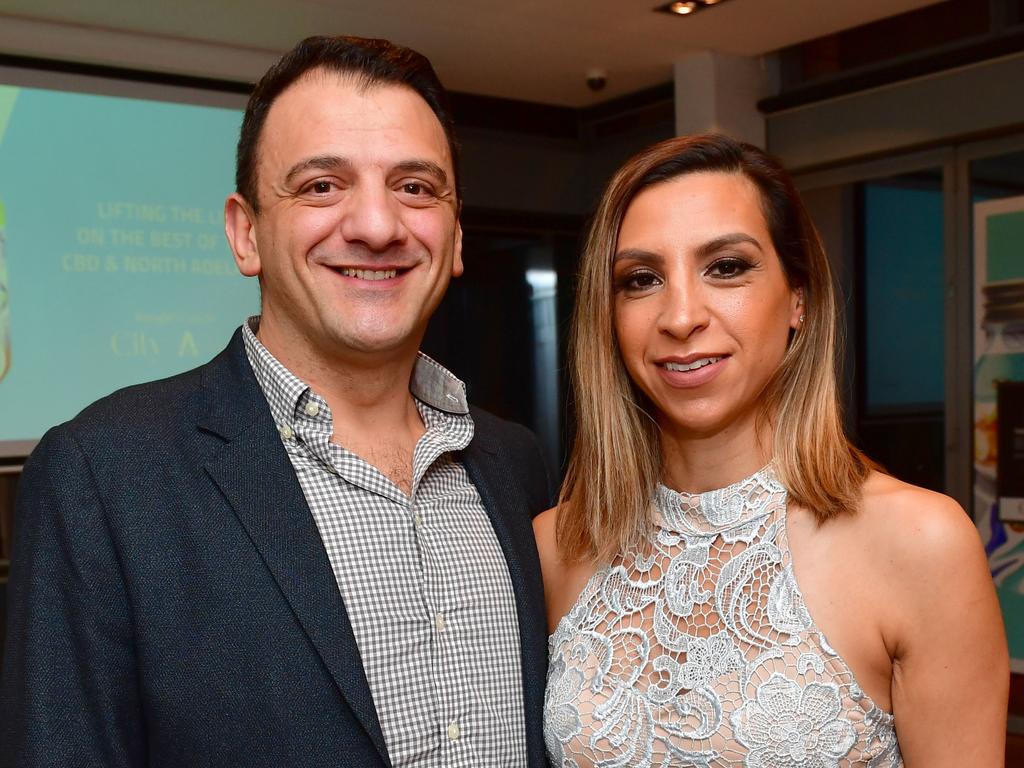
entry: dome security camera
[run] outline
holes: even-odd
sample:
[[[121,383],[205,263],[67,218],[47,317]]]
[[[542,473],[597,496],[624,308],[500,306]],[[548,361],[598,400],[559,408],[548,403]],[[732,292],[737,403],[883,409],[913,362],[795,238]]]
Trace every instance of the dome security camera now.
[[[604,89],[607,83],[607,73],[604,69],[596,68],[592,68],[587,71],[586,76],[586,84],[589,90],[596,92]]]

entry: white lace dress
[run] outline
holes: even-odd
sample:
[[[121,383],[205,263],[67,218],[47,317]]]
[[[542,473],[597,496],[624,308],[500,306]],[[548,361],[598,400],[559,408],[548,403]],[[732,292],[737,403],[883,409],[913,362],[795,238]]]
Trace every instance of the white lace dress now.
[[[832,649],[809,615],[794,577],[786,532],[786,492],[768,468],[724,489],[697,495],[680,494],[660,486],[648,552],[621,557],[596,573],[549,640],[550,660],[544,709],[544,735],[554,768],[677,766],[744,766],[748,768],[830,768],[838,766],[902,767],[892,715],[879,709],[858,686],[849,667]]]

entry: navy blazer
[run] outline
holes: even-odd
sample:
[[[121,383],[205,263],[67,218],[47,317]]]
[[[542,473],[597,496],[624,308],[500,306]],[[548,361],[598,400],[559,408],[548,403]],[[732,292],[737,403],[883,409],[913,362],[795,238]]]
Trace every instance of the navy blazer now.
[[[316,526],[247,359],[239,331],[219,357],[200,368],[172,378],[123,390],[94,404],[70,422],[48,432],[25,465],[19,486],[0,712],[0,766],[173,766],[177,768],[386,766],[390,763],[353,633]],[[540,571],[530,518],[551,504],[551,486],[534,437],[527,429],[474,409],[475,437],[460,457],[481,496],[505,556],[514,590],[519,624],[529,766],[546,766],[542,733],[542,708],[547,662],[546,624]]]

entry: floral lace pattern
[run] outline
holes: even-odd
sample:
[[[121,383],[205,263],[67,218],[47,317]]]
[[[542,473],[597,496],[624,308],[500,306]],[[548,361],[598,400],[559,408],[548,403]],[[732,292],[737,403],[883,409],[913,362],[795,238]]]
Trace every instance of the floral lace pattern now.
[[[902,767],[892,716],[875,706],[857,684],[849,668],[815,627],[794,577],[785,529],[786,493],[768,467],[740,483],[699,495],[681,494],[660,486],[647,550],[620,558],[596,573],[549,640],[550,660],[544,711],[545,740],[554,768],[641,768],[666,766],[772,768]]]

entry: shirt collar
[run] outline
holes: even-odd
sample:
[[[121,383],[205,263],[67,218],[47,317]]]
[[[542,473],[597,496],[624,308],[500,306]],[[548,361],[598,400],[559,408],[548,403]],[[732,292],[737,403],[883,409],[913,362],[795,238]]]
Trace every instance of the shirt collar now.
[[[257,315],[249,318],[243,326],[243,339],[247,355],[258,383],[266,396],[274,418],[279,424],[291,421],[301,397],[310,387],[290,371],[271,354],[256,336],[261,316]],[[419,401],[429,407],[441,412],[461,416],[469,413],[465,384],[442,365],[420,352],[417,356],[410,382],[410,392]]]
[[[442,365],[423,353],[418,351],[410,383],[410,391],[413,396],[425,404],[439,411],[456,415],[465,415],[469,413],[465,384]]]

